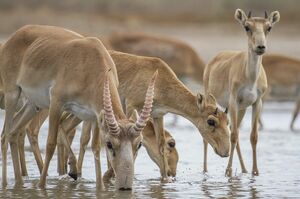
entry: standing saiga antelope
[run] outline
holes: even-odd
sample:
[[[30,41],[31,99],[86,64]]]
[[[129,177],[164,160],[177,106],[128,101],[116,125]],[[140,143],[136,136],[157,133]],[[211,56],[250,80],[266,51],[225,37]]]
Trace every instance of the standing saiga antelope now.
[[[20,168],[18,149],[18,130],[34,117],[39,109],[49,109],[49,128],[46,151],[45,162],[39,184],[41,188],[45,187],[47,171],[56,146],[58,130],[61,116],[63,111],[70,112],[82,120],[92,121],[94,134],[92,151],[94,151],[97,186],[103,189],[103,183],[101,175],[99,130],[98,126],[104,130],[106,140],[116,149],[109,159],[111,165],[116,169],[116,188],[123,189],[131,189],[134,169],[133,161],[142,138],[141,132],[150,115],[152,103],[156,73],[152,78],[148,88],[145,103],[140,116],[136,122],[127,118],[123,111],[117,90],[118,80],[114,63],[100,40],[92,37],[84,37],[74,32],[62,28],[50,26],[29,25],[23,27],[14,33],[3,46],[1,50],[0,61],[1,77],[5,99],[5,129],[1,144],[3,163],[3,179],[2,184],[6,187],[6,167],[7,143],[9,142],[12,155],[16,184],[23,184]],[[20,96],[25,96],[27,101],[20,111],[15,116],[16,108]]]
[[[204,76],[204,85],[206,93],[211,93],[216,97],[217,101],[220,105],[229,109],[231,128],[231,147],[230,156],[226,171],[227,176],[232,176],[232,164],[235,147],[237,151],[243,173],[247,172],[243,161],[239,143],[239,127],[245,113],[247,107],[252,106],[252,128],[250,137],[253,154],[253,162],[252,175],[259,175],[257,164],[256,148],[258,137],[258,130],[257,125],[261,110],[262,104],[262,98],[267,88],[267,81],[265,72],[262,66],[262,56],[266,50],[266,38],[274,25],[280,19],[280,15],[278,11],[274,11],[268,17],[265,11],[265,18],[255,17],[251,17],[251,11],[248,16],[241,9],[237,9],[235,13],[235,18],[242,26],[244,28],[248,38],[248,52],[241,52],[227,51],[219,53],[218,55],[209,62],[205,69]],[[207,171],[207,144],[204,140],[204,171]]]

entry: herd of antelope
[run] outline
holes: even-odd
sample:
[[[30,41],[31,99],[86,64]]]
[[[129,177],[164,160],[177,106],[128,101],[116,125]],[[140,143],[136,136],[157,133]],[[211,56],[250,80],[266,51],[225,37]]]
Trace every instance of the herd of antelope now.
[[[234,16],[246,32],[249,48],[245,51],[227,51],[219,53],[206,65],[193,49],[183,42],[173,39],[137,33],[117,33],[105,38],[86,37],[72,31],[60,27],[36,25],[27,25],[14,32],[1,47],[0,54],[0,105],[5,111],[5,118],[1,140],[2,164],[2,186],[7,186],[7,150],[9,145],[14,169],[15,183],[18,186],[23,184],[22,176],[27,176],[24,146],[24,139],[27,134],[41,175],[39,183],[39,188],[45,188],[49,164],[57,147],[59,176],[67,173],[76,180],[82,173],[82,167],[85,150],[92,136],[91,146],[94,156],[97,187],[102,190],[105,183],[115,177],[115,188],[121,190],[131,189],[134,175],[134,164],[139,148],[144,145],[149,156],[159,167],[161,176],[164,181],[172,181],[175,176],[179,157],[174,139],[164,127],[164,114],[169,113],[177,114],[191,121],[198,129],[203,138],[204,146],[204,160],[203,171],[207,173],[207,148],[209,144],[220,157],[230,157],[225,174],[232,177],[232,163],[235,148],[238,155],[243,173],[247,172],[243,160],[239,142],[239,127],[247,108],[252,105],[252,128],[250,137],[253,154],[252,175],[259,175],[256,150],[258,135],[258,126],[264,97],[269,89],[278,86],[300,86],[300,60],[280,55],[263,55],[266,51],[266,38],[274,25],[280,18],[279,12],[275,11],[262,17],[252,17],[250,12],[247,16],[241,9],[237,9]],[[38,136],[40,128],[47,117],[49,121],[49,126],[45,157],[43,161],[39,147]],[[204,86],[205,93],[195,95],[179,80],[186,76],[191,76],[200,84]],[[71,145],[77,126],[83,121],[78,161],[72,150]],[[100,157],[101,146],[105,147],[107,157],[108,169],[102,176]],[[300,105],[298,100],[291,125],[293,127]]]

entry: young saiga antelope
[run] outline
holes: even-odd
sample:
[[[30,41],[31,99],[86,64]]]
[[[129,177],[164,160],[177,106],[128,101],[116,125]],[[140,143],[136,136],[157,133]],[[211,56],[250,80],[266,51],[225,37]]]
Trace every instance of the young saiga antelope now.
[[[39,109],[49,109],[49,128],[46,151],[45,162],[39,184],[41,188],[45,187],[47,171],[56,146],[58,130],[61,116],[63,111],[70,112],[81,119],[93,122],[94,134],[99,135],[97,125],[101,127],[105,126],[107,139],[113,139],[112,144],[119,143],[114,154],[126,162],[115,164],[122,172],[117,177],[116,187],[122,189],[131,188],[133,175],[133,161],[128,160],[134,155],[141,139],[141,131],[147,120],[151,110],[151,102],[153,97],[154,77],[149,88],[149,94],[146,98],[146,103],[141,116],[137,122],[127,119],[122,108],[117,90],[118,80],[114,63],[102,43],[97,38],[85,37],[73,32],[62,28],[50,26],[28,25],[15,32],[2,47],[0,61],[1,76],[5,98],[5,131],[2,137],[2,157],[6,160],[7,144],[9,141],[12,154],[16,184],[23,184],[19,161],[17,134],[18,130],[31,120]],[[94,150],[97,184],[102,190],[103,184],[101,176],[99,136],[94,136]],[[20,111],[15,115],[16,109],[20,96],[25,96],[26,103]],[[8,163],[3,161],[4,172]],[[7,180],[3,178],[2,184],[6,186]],[[124,151],[132,155],[124,155]]]
[[[239,127],[245,113],[247,107],[252,106],[252,128],[250,137],[253,154],[253,166],[252,171],[253,175],[260,175],[257,166],[256,148],[258,136],[258,130],[257,125],[261,110],[262,104],[262,100],[261,99],[267,88],[267,81],[265,72],[262,66],[262,56],[266,50],[266,38],[272,28],[279,20],[280,16],[278,11],[274,11],[268,17],[266,13],[264,18],[258,17],[251,17],[251,11],[247,17],[243,10],[237,9],[235,13],[235,18],[241,25],[244,28],[248,38],[248,52],[236,52],[230,51],[222,52],[219,54],[209,62],[205,69],[204,76],[204,85],[206,93],[212,93],[216,98],[219,104],[224,107],[229,108],[231,127],[231,147],[230,156],[226,171],[227,176],[232,176],[232,164],[234,151],[237,147],[237,151],[243,173],[247,172],[241,154],[239,142]],[[205,151],[204,171],[207,171],[207,158],[206,160],[207,144],[204,140],[204,153]]]

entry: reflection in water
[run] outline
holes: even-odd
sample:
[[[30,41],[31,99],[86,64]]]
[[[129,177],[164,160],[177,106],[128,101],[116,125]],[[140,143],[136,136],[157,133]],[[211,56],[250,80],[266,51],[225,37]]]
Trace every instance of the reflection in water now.
[[[161,183],[160,178],[159,171],[146,154],[145,150],[141,149],[135,165],[135,179],[132,191],[115,191],[113,183],[107,184],[107,190],[101,192],[96,189],[93,156],[90,149],[87,150],[83,167],[83,177],[75,181],[66,176],[62,176],[58,177],[56,171],[56,155],[50,165],[46,190],[40,190],[37,185],[39,178],[39,173],[32,153],[27,146],[26,155],[29,175],[30,177],[25,179],[24,188],[13,188],[14,181],[12,163],[10,157],[8,157],[8,169],[9,185],[6,189],[0,188],[0,198],[18,198],[23,199],[28,198],[32,199],[39,198],[100,198],[104,199],[109,198],[209,198],[257,198],[270,197],[268,198],[300,197],[300,174],[299,170],[300,166],[300,133],[287,132],[288,127],[290,110],[285,107],[287,111],[283,111],[275,116],[280,118],[280,123],[276,123],[272,122],[273,114],[269,112],[264,113],[264,121],[267,130],[260,132],[258,147],[258,160],[260,172],[260,176],[252,177],[251,173],[245,174],[240,174],[239,160],[235,157],[233,167],[235,176],[231,178],[226,178],[224,174],[228,159],[218,158],[211,149],[209,151],[208,162],[208,174],[202,174],[202,139],[196,129],[190,126],[192,125],[185,120],[178,117],[178,128],[170,127],[169,129],[175,138],[180,157],[177,176],[174,183]],[[240,136],[242,149],[246,165],[249,171],[251,171],[252,159],[251,147],[249,140],[250,124],[244,123]],[[47,125],[43,127],[40,137],[43,152],[45,148]],[[79,135],[76,135],[75,141],[72,147],[78,155],[79,141]],[[102,171],[106,170],[106,163],[104,153],[102,153],[101,158],[103,165]],[[166,119],[166,123],[174,121],[172,115],[168,115]],[[245,121],[250,121],[251,116],[246,115]]]

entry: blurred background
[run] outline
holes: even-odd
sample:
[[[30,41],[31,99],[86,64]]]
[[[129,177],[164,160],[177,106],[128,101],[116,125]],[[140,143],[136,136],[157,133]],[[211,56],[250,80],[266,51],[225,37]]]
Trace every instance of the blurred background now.
[[[253,16],[264,16],[264,11],[270,12],[274,10],[279,10],[281,14],[281,20],[272,33],[270,41],[270,51],[277,51],[285,53],[290,53],[295,56],[299,56],[299,40],[298,38],[300,27],[299,23],[300,15],[299,9],[300,1],[294,0],[250,0],[246,1],[234,0],[223,1],[217,0],[152,0],[150,1],[142,0],[45,0],[0,0],[0,35],[2,40],[22,26],[28,24],[45,24],[65,27],[80,33],[98,36],[110,34],[115,31],[140,31],[168,35],[185,40],[195,47],[206,61],[216,54],[215,52],[224,49],[244,49],[247,43],[242,29],[234,19],[234,12],[236,8],[240,8],[247,12],[251,10]],[[233,37],[235,41],[232,42]]]
[[[275,10],[280,11],[281,17],[280,22],[273,28],[268,40],[268,53],[278,53],[291,56],[296,58],[300,58],[300,27],[299,23],[300,15],[299,9],[300,1],[294,0],[247,0],[243,1],[237,0],[222,1],[218,0],[152,0],[150,1],[142,0],[43,0],[0,0],[0,41],[3,42],[7,39],[9,35],[24,25],[29,24],[39,24],[60,26],[67,28],[84,35],[95,36],[103,38],[108,36],[112,33],[121,32],[145,33],[156,36],[161,36],[179,39],[192,47],[198,54],[205,64],[219,52],[225,50],[247,50],[247,40],[243,28],[234,20],[234,13],[237,8],[243,9],[247,13],[252,10],[252,16],[264,16],[264,11],[270,13]],[[289,99],[298,95],[298,87],[289,87],[279,88],[280,93],[276,98]],[[188,86],[195,91],[203,90],[199,84]]]

